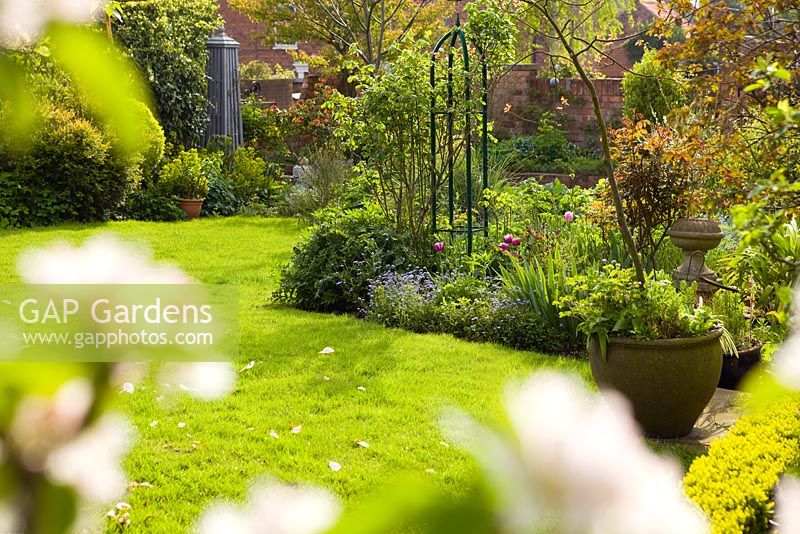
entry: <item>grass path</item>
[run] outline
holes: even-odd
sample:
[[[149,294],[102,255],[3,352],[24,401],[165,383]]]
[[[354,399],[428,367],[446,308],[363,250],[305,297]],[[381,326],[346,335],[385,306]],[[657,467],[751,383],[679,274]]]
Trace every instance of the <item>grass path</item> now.
[[[258,365],[241,375],[235,392],[224,400],[206,403],[182,396],[158,400],[160,392],[146,382],[131,396],[120,396],[119,404],[136,425],[139,439],[125,465],[131,480],[151,483],[152,487],[133,487],[127,498],[133,508],[130,532],[176,533],[188,530],[206,505],[216,498],[242,499],[252,480],[266,475],[290,482],[309,482],[333,489],[349,507],[398,475],[409,472],[431,477],[448,493],[455,494],[476,467],[466,454],[445,444],[435,421],[442,408],[455,404],[487,423],[501,418],[501,392],[509,379],[521,378],[541,366],[574,370],[588,377],[588,365],[571,359],[547,357],[490,345],[468,343],[443,335],[420,335],[387,329],[349,317],[306,313],[270,304],[269,299],[280,267],[303,232],[294,220],[233,218],[166,224],[128,222],[0,232],[0,283],[18,283],[15,262],[21,250],[63,239],[77,243],[98,232],[109,232],[150,245],[158,259],[175,263],[202,282],[240,284],[241,366],[253,359]],[[330,459],[343,465],[338,473],[328,469]],[[324,346],[335,347],[335,354],[317,355]],[[368,441],[370,448],[357,447],[356,440]],[[301,433],[293,435],[289,429],[302,424]],[[273,428],[280,439],[268,435]]]

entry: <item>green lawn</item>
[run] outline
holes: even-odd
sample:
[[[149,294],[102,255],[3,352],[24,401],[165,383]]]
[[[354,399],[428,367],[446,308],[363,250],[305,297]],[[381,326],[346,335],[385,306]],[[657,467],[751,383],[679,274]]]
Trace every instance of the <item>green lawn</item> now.
[[[242,499],[251,481],[265,475],[292,482],[310,482],[333,489],[348,507],[398,476],[408,472],[430,477],[448,493],[455,494],[476,467],[466,454],[445,444],[435,421],[443,406],[456,405],[494,426],[502,416],[501,399],[504,384],[543,366],[574,370],[588,377],[586,362],[461,341],[445,335],[420,335],[387,329],[349,317],[307,313],[269,303],[281,263],[286,262],[303,229],[293,220],[231,218],[166,224],[128,222],[0,232],[0,283],[18,283],[15,262],[20,250],[64,239],[76,243],[97,232],[112,232],[128,239],[149,243],[158,259],[174,262],[203,282],[241,285],[240,319],[241,335],[239,368],[252,359],[258,364],[241,375],[235,392],[223,400],[207,403],[185,397],[159,402],[156,388],[143,383],[132,396],[120,394],[120,408],[129,414],[138,430],[138,441],[126,464],[131,480],[152,483],[152,487],[133,487],[127,499],[133,507],[131,532],[172,533],[187,531],[207,504],[217,497]],[[328,469],[330,459],[343,465],[338,473]],[[318,355],[324,346],[335,347],[335,354]],[[301,433],[293,435],[289,429],[302,424]],[[369,448],[357,447],[356,440],[367,441]],[[272,428],[281,436],[276,440],[268,434]]]

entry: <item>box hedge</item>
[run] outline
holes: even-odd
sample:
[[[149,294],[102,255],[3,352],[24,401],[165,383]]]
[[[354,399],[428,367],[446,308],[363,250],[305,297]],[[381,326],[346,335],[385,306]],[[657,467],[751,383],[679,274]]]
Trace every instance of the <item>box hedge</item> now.
[[[714,533],[764,532],[769,530],[769,520],[773,512],[772,492],[781,475],[800,463],[800,396],[794,396],[775,405],[771,409],[743,417],[730,431],[728,435],[712,443],[706,456],[698,458],[691,466],[684,480],[685,492],[710,518]]]

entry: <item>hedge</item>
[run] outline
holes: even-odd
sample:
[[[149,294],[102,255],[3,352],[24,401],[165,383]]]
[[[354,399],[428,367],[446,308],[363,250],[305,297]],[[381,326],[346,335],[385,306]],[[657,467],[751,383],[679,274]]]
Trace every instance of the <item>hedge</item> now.
[[[712,443],[707,456],[700,457],[693,463],[684,479],[684,485],[687,495],[710,517],[714,533],[764,532],[769,530],[769,521],[773,511],[772,492],[781,475],[791,468],[800,464],[800,396],[794,396],[777,404],[768,410],[743,417],[730,431],[728,435]]]

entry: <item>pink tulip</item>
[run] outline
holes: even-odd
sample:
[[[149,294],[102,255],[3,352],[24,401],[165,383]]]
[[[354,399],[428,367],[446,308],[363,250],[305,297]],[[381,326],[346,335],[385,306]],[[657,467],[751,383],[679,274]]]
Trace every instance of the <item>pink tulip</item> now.
[[[564,218],[566,222],[573,222],[575,217],[574,213],[572,211],[568,211],[564,213]]]
[[[443,242],[438,242],[434,243],[433,248],[436,253],[440,253],[444,251],[445,247],[445,243]]]
[[[505,242],[499,244],[499,248],[503,251],[507,251],[509,248],[509,244]]]
[[[519,238],[513,238],[511,243],[512,245],[512,246],[516,247],[520,246],[521,242],[521,239]]]
[[[506,244],[511,244],[514,238],[512,234],[507,234],[505,235],[504,235],[503,239]]]

